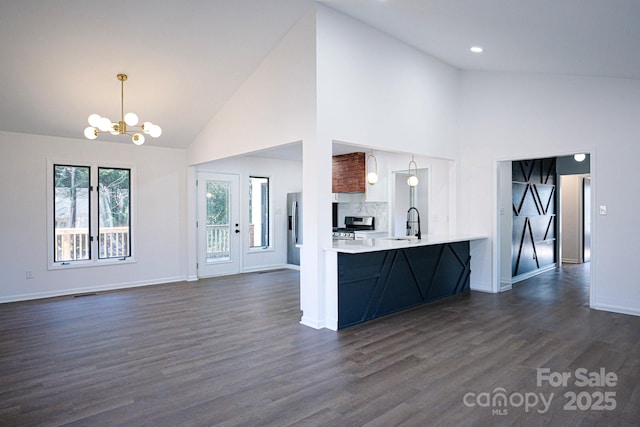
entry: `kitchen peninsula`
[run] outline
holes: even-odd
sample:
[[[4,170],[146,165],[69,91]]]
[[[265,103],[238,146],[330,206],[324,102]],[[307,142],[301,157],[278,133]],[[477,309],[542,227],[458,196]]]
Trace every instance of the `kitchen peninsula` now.
[[[331,247],[325,248],[326,281],[329,285],[326,294],[328,328],[340,329],[423,304],[464,292],[469,290],[471,269],[470,242],[486,238],[481,236],[435,236],[427,235],[420,239],[409,237],[334,241]]]

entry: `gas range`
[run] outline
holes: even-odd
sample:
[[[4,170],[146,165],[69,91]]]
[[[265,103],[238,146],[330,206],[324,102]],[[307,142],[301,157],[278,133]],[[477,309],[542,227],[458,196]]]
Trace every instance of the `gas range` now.
[[[371,216],[356,217],[354,216],[345,216],[345,228],[334,228],[333,231],[332,236],[334,240],[355,240],[357,232],[362,231],[370,231],[375,229],[375,218]]]

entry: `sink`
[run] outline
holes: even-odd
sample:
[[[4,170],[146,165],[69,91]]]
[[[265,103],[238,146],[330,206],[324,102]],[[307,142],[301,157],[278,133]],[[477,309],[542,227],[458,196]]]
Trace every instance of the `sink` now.
[[[393,237],[383,238],[383,240],[402,241],[416,240],[418,239],[414,236],[400,236],[396,237]]]

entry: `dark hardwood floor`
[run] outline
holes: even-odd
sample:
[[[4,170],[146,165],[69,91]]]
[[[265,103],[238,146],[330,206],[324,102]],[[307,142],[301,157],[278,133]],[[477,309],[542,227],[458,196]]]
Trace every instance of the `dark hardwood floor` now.
[[[497,425],[628,426],[640,424],[640,318],[588,309],[588,264],[566,267],[515,285],[512,291],[501,294],[470,293],[339,331],[316,330],[300,325],[298,272],[287,270],[242,275],[103,293],[94,296],[68,297],[0,305],[0,425],[175,426],[179,425],[278,426],[296,425],[315,426],[493,426]],[[574,373],[578,368],[616,373],[618,380],[615,386],[577,387]],[[573,374],[566,386],[536,385],[538,367]],[[543,403],[525,409],[520,399],[551,398],[550,409],[543,413]],[[603,392],[616,392],[606,399],[611,410],[589,410]],[[564,409],[572,392],[579,396],[575,410]],[[508,398],[505,406],[492,401],[502,391]]]

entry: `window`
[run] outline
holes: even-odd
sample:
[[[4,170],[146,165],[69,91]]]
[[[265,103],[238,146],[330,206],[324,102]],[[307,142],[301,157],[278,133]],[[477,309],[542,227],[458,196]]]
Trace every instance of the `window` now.
[[[54,172],[54,242],[55,247],[54,254],[54,262],[65,262],[90,259],[91,255],[90,234],[90,207],[89,196],[90,190],[89,167],[84,167],[61,165],[54,165]]]
[[[265,177],[252,177],[249,178],[249,248],[268,248],[270,244],[269,239],[270,230],[269,229],[269,178]]]
[[[98,233],[99,259],[130,257],[130,169],[108,168],[98,167]]]
[[[132,172],[131,168],[107,167],[91,165],[54,164],[50,162],[52,179],[48,187],[53,201],[48,208],[51,220],[49,230],[52,241],[50,255],[50,267],[67,266],[73,265],[80,266],[93,265],[97,262],[124,261],[131,259],[131,196]]]

